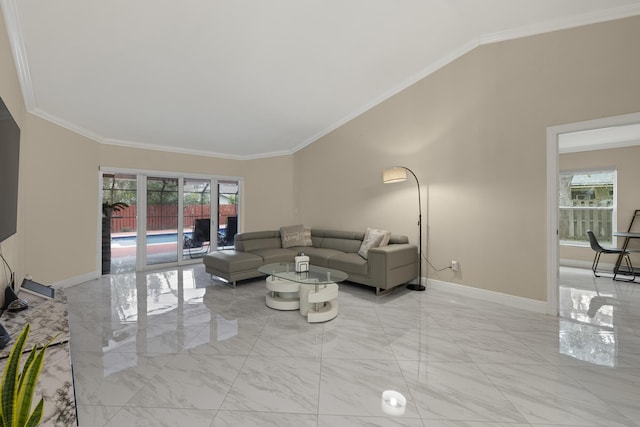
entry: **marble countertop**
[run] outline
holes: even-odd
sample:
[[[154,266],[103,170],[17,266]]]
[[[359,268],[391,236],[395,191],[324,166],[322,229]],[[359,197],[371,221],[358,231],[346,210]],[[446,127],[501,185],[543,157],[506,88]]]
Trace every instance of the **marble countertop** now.
[[[4,312],[0,318],[3,325],[11,337],[11,342],[4,348],[0,350],[0,359],[8,357],[13,344],[20,334],[26,324],[30,324],[30,333],[25,346],[25,351],[30,351],[35,344],[39,347],[45,344],[54,337],[56,337],[50,345],[65,343],[69,341],[69,329],[66,302],[61,299],[54,299],[30,304],[29,308],[18,312]]]
[[[38,381],[34,398],[34,404],[42,397],[44,401],[44,413],[41,426],[77,426],[75,396],[69,346],[69,328],[66,301],[62,295],[53,299],[33,303],[25,310],[17,312],[4,312],[0,318],[3,325],[11,337],[11,341],[5,348],[0,350],[0,370],[3,370],[14,343],[27,323],[31,325],[30,333],[23,352],[23,363],[34,346],[41,347],[54,337],[45,354],[45,362]]]

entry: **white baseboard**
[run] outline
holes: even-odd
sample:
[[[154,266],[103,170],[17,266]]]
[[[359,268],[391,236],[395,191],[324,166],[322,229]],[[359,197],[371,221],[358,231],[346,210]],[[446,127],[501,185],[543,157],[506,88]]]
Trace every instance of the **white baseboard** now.
[[[561,258],[559,261],[559,266],[571,267],[576,268],[591,269],[592,265],[592,261],[585,261],[570,259],[565,259]],[[613,270],[615,264],[606,263],[601,261],[598,265],[598,269],[608,269]]]
[[[436,290],[464,296],[477,299],[501,304],[538,313],[549,314],[548,302],[540,301],[477,288],[433,279],[427,279],[427,287]]]
[[[80,284],[89,281],[99,278],[101,276],[96,272],[93,272],[65,279],[61,281],[53,283],[51,286],[57,289],[62,289]]]

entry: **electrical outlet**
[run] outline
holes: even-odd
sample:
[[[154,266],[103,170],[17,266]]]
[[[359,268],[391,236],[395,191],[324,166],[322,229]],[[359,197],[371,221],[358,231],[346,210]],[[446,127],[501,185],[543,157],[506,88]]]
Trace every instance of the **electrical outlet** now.
[[[457,260],[453,260],[452,259],[450,268],[454,271],[459,271],[459,264]]]

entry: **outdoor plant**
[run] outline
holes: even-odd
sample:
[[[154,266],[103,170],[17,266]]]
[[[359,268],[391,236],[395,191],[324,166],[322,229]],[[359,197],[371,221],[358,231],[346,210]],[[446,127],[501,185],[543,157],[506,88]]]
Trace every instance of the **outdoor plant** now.
[[[111,216],[113,212],[118,212],[122,210],[123,210],[129,206],[127,203],[123,202],[116,202],[112,203],[108,202],[103,202],[102,207],[103,212],[103,216],[107,217]]]
[[[41,421],[43,416],[44,402],[42,398],[31,412],[31,408],[37,381],[43,366],[45,352],[53,338],[39,350],[35,344],[20,372],[20,362],[28,335],[30,331],[30,324],[27,324],[14,344],[3,373],[0,387],[1,391],[0,402],[0,427],[36,427]]]

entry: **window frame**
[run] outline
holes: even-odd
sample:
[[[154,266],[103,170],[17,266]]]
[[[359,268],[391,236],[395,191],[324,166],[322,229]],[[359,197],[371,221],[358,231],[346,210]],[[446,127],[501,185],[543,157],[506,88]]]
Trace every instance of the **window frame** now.
[[[560,245],[563,246],[589,247],[589,241],[585,230],[591,229],[590,225],[584,226],[584,240],[562,239],[563,214],[563,210],[584,211],[602,210],[611,212],[611,233],[605,237],[601,236],[598,237],[600,243],[607,245],[615,245],[615,238],[612,233],[616,231],[617,219],[617,197],[618,193],[617,176],[618,172],[615,167],[600,167],[596,168],[559,170],[559,181],[558,204],[559,216],[558,239]],[[612,180],[613,194],[611,198],[611,206],[587,206],[563,205],[561,196],[562,188],[562,180],[563,176],[571,175],[574,176],[578,175],[601,174],[604,173],[612,173]],[[571,186],[569,186],[569,193],[571,196]]]

